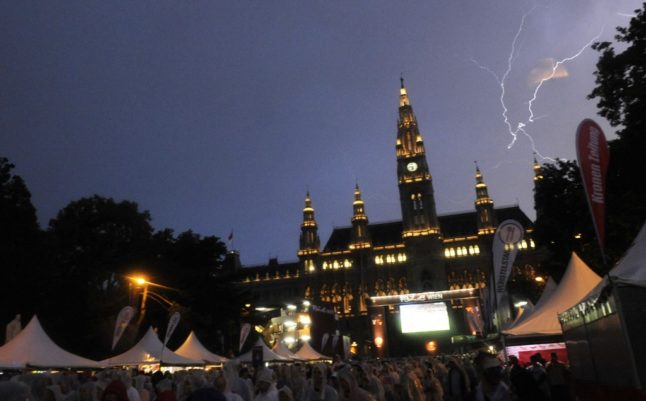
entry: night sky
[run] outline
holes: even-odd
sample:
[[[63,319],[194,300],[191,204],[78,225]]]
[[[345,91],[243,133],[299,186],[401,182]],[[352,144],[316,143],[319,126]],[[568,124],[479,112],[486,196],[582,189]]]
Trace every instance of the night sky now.
[[[240,249],[243,265],[262,263],[272,256],[282,261],[296,260],[304,195],[310,189],[323,245],[334,226],[350,225],[354,184],[360,183],[370,222],[400,219],[396,174],[395,147],[399,78],[403,74],[425,143],[439,214],[474,210],[474,159],[478,162],[496,206],[518,204],[533,219],[532,145],[524,135],[508,150],[511,137],[503,120],[499,79],[504,76],[505,102],[511,127],[523,122],[543,157],[575,158],[574,132],[581,119],[593,116],[612,139],[611,127],[596,114],[595,101],[585,100],[592,87],[598,53],[588,48],[556,71],[555,78],[544,82],[533,105],[534,122],[528,122],[528,104],[539,80],[551,71],[552,63],[574,55],[601,32],[600,40],[612,40],[617,25],[626,25],[641,0],[481,1],[448,0],[402,1],[208,1],[188,0],[166,1],[7,1],[0,1],[0,156],[9,157],[31,191],[42,228],[70,201],[95,194],[134,201],[152,214],[154,227],[226,237],[234,230],[234,248]],[[523,15],[529,13],[518,37],[509,73],[505,75],[513,42]]]

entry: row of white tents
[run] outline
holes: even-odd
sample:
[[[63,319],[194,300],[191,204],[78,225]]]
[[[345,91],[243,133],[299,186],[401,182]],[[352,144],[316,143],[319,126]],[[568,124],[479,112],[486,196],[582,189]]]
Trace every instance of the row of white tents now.
[[[67,352],[53,342],[43,329],[37,317],[34,316],[29,323],[16,337],[0,348],[0,369],[49,368],[103,368],[119,366],[135,366],[153,364],[161,364],[171,366],[200,366],[225,363],[228,359],[211,352],[199,341],[194,332],[191,332],[185,341],[177,350],[173,351],[165,347],[152,328],[128,351],[101,361],[95,361]],[[331,359],[314,350],[307,342],[294,354],[287,347],[280,343],[275,346],[273,352],[260,337],[253,347],[262,347],[263,361],[270,362],[309,361]],[[243,363],[252,363],[252,350],[239,356],[233,360]]]
[[[606,277],[602,278],[590,269],[577,255],[573,252],[564,276],[557,286],[550,278],[538,302],[532,310],[522,314],[502,332],[513,338],[552,336],[563,334],[558,315],[601,292],[612,281],[617,284],[646,287],[646,225],[644,225],[632,245]]]

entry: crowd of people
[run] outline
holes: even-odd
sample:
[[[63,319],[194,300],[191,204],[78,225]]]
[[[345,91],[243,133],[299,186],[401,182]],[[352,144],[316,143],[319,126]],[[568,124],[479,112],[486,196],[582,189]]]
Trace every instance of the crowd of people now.
[[[567,367],[553,353],[549,362],[544,361],[539,354],[534,355],[529,366],[523,367],[513,355],[505,365],[495,355],[481,352],[471,356],[450,356],[409,358],[394,360],[341,361],[311,364],[297,363],[258,367],[243,366],[231,360],[222,369],[202,370],[179,370],[173,373],[157,371],[149,375],[136,370],[116,369],[83,373],[61,372],[48,374],[32,373],[5,375],[0,383],[0,400],[5,401],[515,401],[570,401]]]

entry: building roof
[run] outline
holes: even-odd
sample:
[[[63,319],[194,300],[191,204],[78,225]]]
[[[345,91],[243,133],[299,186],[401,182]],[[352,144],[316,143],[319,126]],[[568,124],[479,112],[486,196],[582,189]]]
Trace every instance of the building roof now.
[[[438,216],[441,232],[445,238],[473,235],[477,235],[477,212],[475,211],[461,213],[449,214]],[[403,228],[402,221],[394,221],[392,222],[370,224],[368,227],[373,246],[383,246],[387,245],[398,244],[402,242],[402,232]],[[351,226],[335,228],[329,238],[323,250],[325,252],[330,252],[348,250],[351,238]],[[525,227],[532,227],[533,223],[523,211],[517,206],[495,208],[496,217],[499,223],[510,218],[516,220]]]

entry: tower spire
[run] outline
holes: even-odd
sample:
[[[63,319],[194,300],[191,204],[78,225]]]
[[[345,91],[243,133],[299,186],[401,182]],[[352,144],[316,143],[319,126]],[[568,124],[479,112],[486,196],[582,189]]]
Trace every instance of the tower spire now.
[[[370,237],[368,231],[368,219],[366,214],[361,192],[358,183],[355,185],[353,206],[352,229],[352,237],[350,247],[352,249],[358,249],[371,247]]]
[[[320,251],[320,240],[317,231],[317,224],[315,218],[315,213],[309,191],[307,189],[305,200],[305,205],[303,209],[303,222],[301,225],[301,233],[299,243],[299,248],[298,255],[304,266],[305,272],[312,272],[316,271],[316,265],[315,260]]]
[[[489,196],[487,186],[484,181],[483,176],[476,161],[474,161],[476,168],[475,176],[476,182],[475,186],[476,194],[475,206],[476,208],[478,219],[478,235],[494,234],[497,224],[494,209],[494,202]]]

